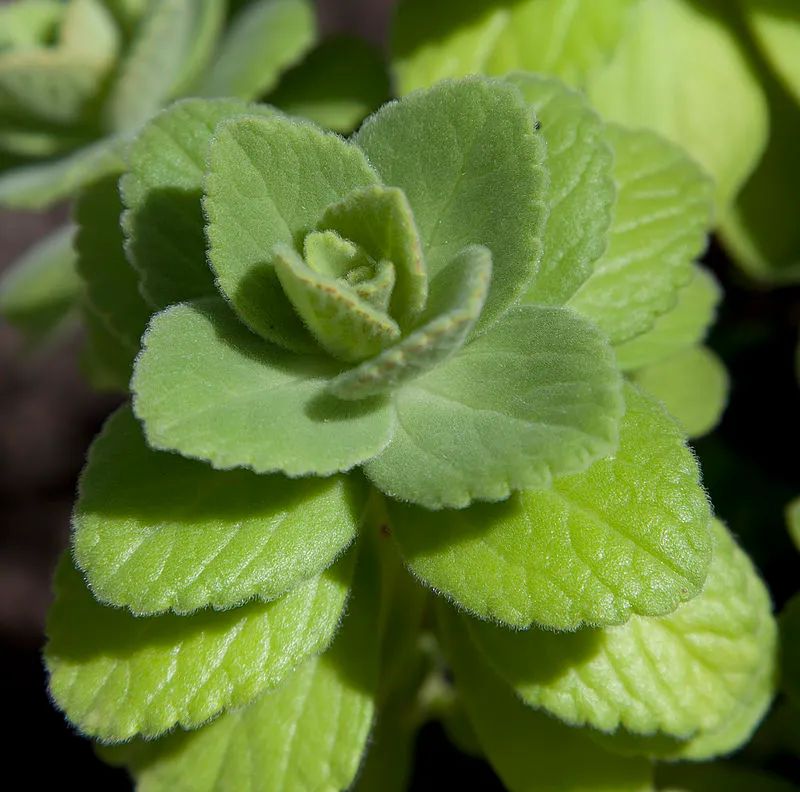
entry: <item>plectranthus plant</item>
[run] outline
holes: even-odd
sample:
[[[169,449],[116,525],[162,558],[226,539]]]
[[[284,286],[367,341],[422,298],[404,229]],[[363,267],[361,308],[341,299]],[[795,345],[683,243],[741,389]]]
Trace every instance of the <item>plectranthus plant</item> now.
[[[127,765],[142,790],[401,790],[408,780],[415,731],[428,718],[440,718],[460,746],[486,757],[509,790],[653,790],[663,762],[704,760],[733,751],[748,739],[769,706],[774,691],[776,630],[768,593],[748,558],[712,511],[684,430],[635,373],[696,344],[711,317],[719,289],[697,264],[711,223],[712,185],[702,171],[673,145],[653,135],[604,123],[581,95],[552,80],[518,72],[503,80],[474,77],[441,83],[382,107],[348,140],[268,107],[229,100],[182,100],[153,118],[127,148],[125,174],[85,190],[77,206],[79,270],[99,322],[97,358],[116,379],[130,378],[131,401],[110,418],[90,451],[74,513],[72,541],[57,570],[45,657],[54,702],[109,762]]]

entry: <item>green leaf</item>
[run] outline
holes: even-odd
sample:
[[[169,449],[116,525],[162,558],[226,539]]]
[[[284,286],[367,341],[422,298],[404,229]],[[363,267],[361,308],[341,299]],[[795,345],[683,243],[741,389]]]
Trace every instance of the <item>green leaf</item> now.
[[[688,792],[754,792],[797,792],[798,786],[776,776],[747,768],[740,763],[718,763],[697,765],[678,764],[674,765],[662,764],[657,767],[657,777],[660,783],[658,788],[679,788]]]
[[[716,521],[711,524],[716,546],[704,591],[664,618],[632,616],[624,625],[561,634],[533,628],[525,632],[515,632],[477,620],[467,619],[470,632],[487,660],[529,706],[545,709],[570,725],[588,725],[610,733],[622,726],[633,732],[648,734],[660,732],[686,738],[701,730],[712,730],[724,724],[752,689],[754,680],[765,662],[770,662],[771,647],[765,637],[775,635],[769,595],[744,552],[738,548],[726,528]]]
[[[72,246],[73,228],[68,226],[55,231],[30,249],[0,276],[0,315],[18,329],[29,342],[36,344],[44,342],[58,333],[75,314],[82,285],[75,271],[75,256]]]
[[[690,438],[698,438],[712,431],[720,421],[728,401],[729,379],[723,362],[713,351],[703,346],[695,346],[687,349],[665,360],[644,367],[632,373],[632,380],[661,401],[672,416],[676,418]]]
[[[471,641],[465,625],[466,619],[440,603],[438,613],[441,639],[472,725],[489,760],[509,792],[588,792],[613,790],[617,792],[644,792],[651,789],[651,764],[641,759],[620,757],[602,749],[587,736],[587,730],[572,728],[523,704],[492,670]]]
[[[194,93],[200,96],[234,96],[248,100],[258,99],[274,87],[283,71],[296,63],[314,43],[316,36],[316,24],[313,4],[308,0],[257,0],[247,4],[233,19],[220,45],[214,61]]]
[[[116,138],[106,138],[59,159],[31,165],[21,166],[0,174],[0,206],[22,209],[42,209],[77,192],[80,188],[106,175],[122,172],[123,167],[122,152],[123,142]]]
[[[722,10],[734,4],[715,3],[713,7],[685,0],[641,0],[629,29],[610,64],[590,81],[587,96],[604,118],[632,127],[649,127],[683,147],[715,178],[718,207],[727,207],[758,161],[768,137],[767,103],[748,59]]]
[[[519,70],[554,75],[572,84],[582,85],[588,75],[605,63],[615,48],[625,28],[630,11],[637,0],[605,0],[601,6],[591,0],[577,0],[568,3],[558,0],[442,0],[433,5],[422,0],[404,0],[399,5],[392,45],[396,78],[402,93],[429,86],[438,80],[475,73],[498,74]]]
[[[797,5],[791,0],[743,0],[740,4],[747,21],[764,57],[783,82],[786,88],[793,93],[796,100],[800,102],[800,30],[800,16],[797,11]]]
[[[205,464],[171,454],[153,451],[145,444],[141,427],[127,406],[113,416],[93,445],[80,484],[80,495],[73,518],[73,551],[76,564],[85,571],[94,596],[102,602],[129,609],[136,615],[172,610],[183,614],[210,605],[221,610],[254,598],[269,601],[327,568],[354,538],[365,505],[364,488],[348,477],[289,479],[282,476],[258,476],[246,470],[218,471]]]
[[[800,703],[800,594],[796,594],[784,607],[780,615],[781,649],[781,664],[782,678],[781,683],[783,691],[795,702]]]
[[[557,478],[549,488],[525,490],[499,505],[474,505],[465,511],[433,513],[401,504],[389,504],[394,536],[412,571],[429,585],[479,617],[525,629],[533,623],[569,631],[583,625],[621,624],[632,614],[653,616],[668,613],[700,592],[711,557],[711,541],[708,530],[709,505],[699,482],[698,467],[677,426],[654,401],[627,385],[625,396],[627,409],[620,428],[620,444],[615,456],[594,462],[585,473]]]
[[[705,249],[712,220],[712,182],[680,149],[651,132],[630,130],[609,124],[606,134],[615,151],[614,175],[619,193],[608,248],[595,266],[594,273],[570,300],[570,305],[596,323],[616,344],[650,330],[657,316],[675,308],[679,290],[692,279],[692,263]]]
[[[703,341],[709,326],[713,323],[718,305],[722,297],[722,290],[714,275],[702,266],[694,265],[692,280],[678,292],[678,301],[675,308],[657,317],[650,331],[615,346],[618,367],[624,371],[631,371],[646,365],[663,361],[690,347],[694,346]]]
[[[118,56],[120,45],[120,34],[112,14],[101,0],[72,0],[67,4],[59,32],[59,50],[75,57],[88,60],[101,69],[109,68]]]
[[[411,205],[422,242],[422,253],[431,283],[462,249],[472,244],[485,245],[492,253],[493,274],[491,288],[475,332],[487,329],[521,297],[535,273],[541,256],[541,242],[546,216],[547,171],[542,165],[545,151],[542,139],[533,129],[534,117],[515,87],[477,77],[457,82],[448,82],[389,104],[368,119],[354,138],[378,171],[384,184],[402,188]]]
[[[608,230],[611,224],[616,192],[612,177],[613,151],[605,139],[603,122],[591,110],[582,94],[566,89],[559,81],[522,73],[513,73],[506,79],[518,87],[540,121],[542,134],[547,144],[547,164],[550,174],[548,201],[550,211],[544,237],[544,253],[539,271],[525,297],[525,302],[563,304],[591,274],[594,263],[606,250]]]
[[[512,490],[548,486],[555,477],[584,470],[595,460],[616,450],[618,425],[623,409],[620,378],[605,338],[570,310],[551,306],[525,306],[509,312],[503,320],[438,367],[416,378],[393,395],[395,430],[391,443],[383,452],[363,466],[367,475],[385,494],[432,509],[465,507],[475,500],[504,500]]]
[[[269,119],[250,118],[233,120],[219,125],[209,151],[204,206],[208,221],[209,258],[220,288],[249,326],[269,340],[295,351],[311,351],[316,347],[282,290],[272,259],[276,244],[281,244],[300,249],[305,235],[315,228],[326,208],[356,188],[377,183],[377,176],[360,150],[330,133],[326,133],[311,125],[276,116]]]
[[[250,106],[235,100],[194,100],[178,102],[159,114],[143,128],[128,150],[128,171],[119,182],[126,210],[121,220],[127,240],[126,254],[140,276],[143,292],[155,306],[165,307],[176,302],[218,294],[206,257],[205,223],[201,204],[203,180],[208,146],[216,126],[223,119],[245,114],[271,115],[274,111],[268,108]]]
[[[357,567],[354,587],[340,632],[327,652],[308,661],[276,690],[262,696],[245,709],[229,713],[194,733],[176,732],[154,743],[139,741],[114,752],[130,765],[140,792],[288,792],[300,790],[331,792],[351,788],[366,746],[374,714],[377,668],[378,585],[371,568],[374,560],[371,555]]]
[[[790,535],[796,547],[800,550],[800,497],[790,502],[786,508],[786,519]]]
[[[23,48],[39,46],[51,38],[64,11],[64,7],[60,0],[27,0],[23,3],[5,3],[0,6],[0,48]]]
[[[132,366],[136,352],[115,333],[111,331],[106,323],[84,296],[81,305],[81,319],[84,329],[84,345],[81,353],[80,364],[83,375],[92,388],[99,391],[109,391],[123,394],[128,392]]]
[[[376,357],[338,375],[329,383],[329,391],[344,400],[361,399],[386,392],[421,375],[441,363],[461,348],[480,315],[490,283],[492,264],[490,252],[484,247],[470,246],[456,256],[450,266],[440,273],[434,284],[433,298],[420,322],[420,326],[396,344],[386,349]]]
[[[57,571],[55,585],[56,599],[49,615],[45,659],[50,675],[50,691],[56,703],[83,732],[107,742],[121,742],[137,734],[155,738],[176,724],[194,729],[222,711],[243,707],[264,691],[279,684],[308,657],[325,649],[336,632],[350,583],[352,558],[346,558],[319,576],[301,584],[280,599],[268,603],[256,602],[226,611],[204,610],[190,616],[167,615],[139,618],[123,610],[104,607],[94,599],[66,554]]]
[[[313,474],[326,475],[350,468],[379,452],[391,439],[392,412],[379,400],[344,403],[326,393],[328,379],[339,370],[330,359],[294,355],[267,343],[248,331],[221,301],[175,306],[155,316],[145,337],[132,382],[135,412],[142,421],[151,447],[178,451],[184,455],[209,460],[217,468],[248,467],[260,473],[280,470],[292,476]]]
[[[392,94],[385,56],[376,46],[357,37],[329,35],[314,47],[299,64],[284,73],[277,87],[263,100],[289,114],[306,118],[323,127],[346,134],[358,127],[365,117],[379,108]]]

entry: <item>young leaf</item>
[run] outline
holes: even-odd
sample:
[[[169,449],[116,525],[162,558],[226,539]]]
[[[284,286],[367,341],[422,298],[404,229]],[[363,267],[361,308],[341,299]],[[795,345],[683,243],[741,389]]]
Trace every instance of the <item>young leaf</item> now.
[[[672,416],[676,418],[690,438],[698,438],[712,431],[720,421],[728,401],[729,379],[724,364],[714,352],[703,346],[695,346],[687,349],[665,360],[646,366],[632,373],[632,380],[661,401]]]
[[[328,567],[354,538],[365,504],[365,492],[358,480],[340,477],[287,480],[281,476],[257,476],[248,470],[217,471],[207,465],[172,454],[153,451],[145,444],[141,427],[127,406],[112,417],[92,447],[82,478],[73,520],[73,551],[76,564],[87,573],[87,581],[98,601],[129,609],[135,614],[151,614],[171,610],[184,614],[203,607],[227,608],[254,598],[269,601]]]
[[[247,100],[259,99],[278,82],[281,72],[295,64],[312,45],[316,36],[314,9],[310,0],[257,0],[247,4],[234,18],[221,43],[213,63],[195,91],[197,96],[233,96]]]
[[[121,742],[137,734],[154,738],[177,724],[193,729],[224,710],[243,707],[264,691],[278,684],[307,658],[325,649],[336,631],[350,583],[352,559],[347,557],[319,576],[297,586],[282,598],[268,603],[256,602],[226,611],[204,610],[190,616],[167,615],[138,618],[123,610],[104,607],[94,599],[67,555],[63,556],[55,580],[56,600],[50,612],[45,660],[50,674],[50,691],[56,703],[83,732],[107,742]]]
[[[346,403],[327,394],[327,382],[340,368],[327,358],[296,355],[277,348],[249,332],[221,300],[175,306],[155,316],[145,337],[132,382],[134,411],[143,422],[150,446],[209,461],[217,468],[248,467],[260,473],[282,471],[291,476],[314,474],[326,475],[351,468],[382,450],[391,439],[393,418],[391,411],[380,399]]]
[[[272,115],[271,108],[250,106],[235,100],[195,100],[180,101],[159,114],[143,128],[127,150],[128,170],[120,181],[120,188],[127,211],[123,214],[122,223],[127,241],[126,252],[141,279],[144,293],[155,306],[165,307],[176,302],[218,294],[207,260],[201,199],[208,145],[218,123],[223,119],[241,115]]]
[[[442,642],[470,720],[488,759],[510,792],[599,792],[609,790],[616,792],[643,792],[652,788],[650,782],[652,771],[649,763],[642,759],[621,757],[606,751],[592,741],[585,730],[572,728],[523,704],[486,663],[471,640],[465,626],[466,617],[461,617],[440,602],[437,609]]]
[[[588,317],[607,333],[615,345],[651,329],[656,317],[675,307],[679,289],[691,280],[693,260],[704,251],[712,221],[712,183],[704,173],[678,148],[652,133],[608,125],[606,134],[615,151],[614,175],[619,192],[608,249],[596,263],[593,274],[570,300],[571,307]]]
[[[752,689],[754,679],[773,652],[775,627],[768,592],[744,552],[738,548],[726,528],[714,520],[715,551],[703,592],[662,618],[633,616],[623,625],[560,634],[534,628],[519,633],[472,619],[466,620],[472,636],[490,663],[528,705],[542,708],[571,725],[588,725],[611,733],[621,726],[644,735],[659,732],[685,738],[701,730],[710,731],[724,724]]]
[[[622,371],[632,371],[646,365],[663,361],[690,347],[694,346],[703,341],[708,328],[713,322],[717,307],[722,297],[722,290],[713,274],[702,266],[694,265],[692,280],[679,291],[676,307],[656,319],[650,331],[615,346],[617,363]]]
[[[526,629],[532,623],[569,631],[583,625],[621,624],[632,614],[663,615],[700,592],[711,557],[711,541],[708,531],[709,505],[699,482],[697,465],[677,426],[654,401],[629,386],[625,387],[626,413],[621,423],[619,448],[614,456],[594,462],[583,474],[559,477],[547,488],[525,490],[499,505],[478,504],[465,511],[432,513],[416,507],[390,502],[390,515],[395,539],[413,572],[429,585],[479,617]]]
[[[487,329],[520,298],[536,271],[541,253],[541,242],[546,216],[547,171],[542,165],[545,147],[533,128],[534,118],[516,87],[477,77],[457,82],[446,82],[383,107],[365,122],[353,140],[365,151],[385,184],[402,188],[413,211],[422,244],[422,253],[430,283],[467,245],[480,244],[492,250],[493,282],[475,332]]]
[[[726,208],[756,165],[768,137],[767,103],[749,61],[727,19],[731,3],[717,3],[710,9],[689,0],[641,0],[634,17],[610,64],[590,79],[587,93],[591,103],[604,118],[632,127],[649,127],[683,147],[715,178],[717,206]]]
[[[204,206],[208,221],[209,259],[219,286],[237,312],[251,328],[269,340],[295,351],[312,351],[315,345],[284,293],[276,273],[272,257],[276,245],[281,244],[299,249],[306,234],[315,228],[327,207],[356,188],[377,183],[377,176],[360,150],[332,134],[326,133],[311,125],[276,116],[270,119],[236,119],[219,125],[209,151]]]
[[[518,87],[540,121],[542,134],[547,144],[547,164],[550,174],[548,197],[549,215],[544,236],[544,252],[540,268],[525,296],[526,303],[564,304],[591,274],[594,262],[605,252],[616,192],[612,176],[613,151],[604,138],[604,124],[589,107],[582,94],[566,89],[563,84],[555,80],[517,72],[510,75],[505,79]]]
[[[595,460],[614,451],[622,408],[621,382],[606,340],[587,322],[567,309],[548,306],[526,306],[512,310],[490,331],[478,337],[450,359],[412,381],[394,394],[395,431],[391,443],[383,452],[363,466],[367,475],[385,494],[432,509],[465,507],[473,500],[503,500],[514,489],[548,486],[554,477],[583,470]],[[441,521],[442,517],[425,514],[418,519]]]

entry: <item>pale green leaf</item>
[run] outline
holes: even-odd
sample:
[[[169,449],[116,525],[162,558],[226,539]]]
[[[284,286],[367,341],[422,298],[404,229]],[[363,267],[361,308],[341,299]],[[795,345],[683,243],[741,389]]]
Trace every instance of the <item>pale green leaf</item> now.
[[[503,74],[517,69],[552,75],[579,86],[585,82],[586,77],[607,61],[623,33],[631,9],[638,0],[603,0],[602,5],[592,0],[468,0],[440,0],[434,5],[421,0],[403,0],[399,6],[392,44],[395,72],[401,93],[428,86],[441,79],[476,73]]]
[[[686,738],[701,730],[713,730],[727,721],[753,686],[754,679],[772,650],[763,638],[774,631],[769,595],[744,552],[738,548],[726,528],[716,521],[711,524],[716,547],[703,592],[667,616],[656,618],[633,616],[623,625],[560,634],[534,628],[522,633],[470,619],[469,630],[488,661],[530,707],[542,708],[571,725],[588,725],[611,733],[621,726],[644,735],[660,732]]]
[[[411,205],[422,242],[422,255],[431,282],[468,244],[485,245],[492,253],[493,276],[490,291],[475,331],[487,330],[522,295],[535,273],[540,259],[546,211],[547,171],[542,165],[545,151],[542,139],[533,129],[534,119],[518,90],[511,85],[475,78],[456,82],[446,82],[385,106],[366,121],[353,140],[364,150],[385,184],[402,188]]]
[[[75,256],[72,245],[73,227],[64,227],[54,232],[35,245],[0,276],[0,316],[13,325],[32,343],[41,343],[57,334],[71,318],[75,316],[82,285],[75,271]]]
[[[207,73],[195,90],[197,96],[234,96],[248,100],[258,99],[275,86],[282,72],[297,62],[313,44],[317,34],[314,8],[310,0],[256,0],[247,4],[234,18],[224,36],[214,60]]]
[[[19,167],[0,174],[0,206],[23,209],[41,209],[72,195],[85,185],[108,174],[121,172],[124,165],[122,158],[123,142],[116,138],[107,138],[77,150],[60,159]]]
[[[51,39],[64,12],[64,4],[59,0],[26,0],[26,2],[5,3],[0,6],[0,48],[26,48],[41,45]]]
[[[617,756],[602,749],[587,736],[587,730],[570,727],[523,704],[487,664],[470,638],[462,617],[440,603],[438,611],[442,642],[473,727],[488,758],[509,792],[647,792],[653,789],[651,765],[646,760]]]
[[[132,382],[135,412],[144,424],[149,443],[156,448],[178,451],[186,456],[210,460],[216,468],[248,467],[260,473],[280,470],[292,476],[313,474],[326,475],[350,468],[375,455],[388,444],[392,431],[392,413],[382,401],[343,402],[327,394],[328,379],[338,371],[338,365],[326,358],[294,355],[264,341],[245,328],[223,302],[210,302],[175,306],[155,316],[145,337]]]
[[[633,127],[649,127],[685,148],[715,178],[718,207],[727,207],[758,161],[768,137],[767,105],[762,91],[735,33],[721,14],[730,4],[715,3],[713,8],[688,0],[641,0],[634,19],[610,64],[590,81],[588,92],[591,103],[605,118]]]
[[[229,298],[238,314],[255,330],[269,340],[297,351],[312,351],[315,345],[283,292],[272,261],[275,245],[282,244],[301,249],[304,236],[316,226],[326,208],[356,188],[377,183],[378,178],[361,151],[334,134],[326,133],[311,125],[276,116],[269,119],[250,118],[233,120],[219,125],[209,151],[204,207],[208,221],[209,259],[216,275],[219,287]]]
[[[784,607],[780,615],[782,688],[792,700],[800,704],[800,594],[796,594]]]
[[[741,764],[717,762],[712,764],[690,765],[692,764],[659,765],[657,769],[657,780],[663,784],[667,784],[672,788],[680,788],[681,792],[798,792],[798,786],[778,777],[756,770],[751,769]]]
[[[746,19],[764,56],[789,90],[793,93],[796,100],[800,102],[800,16],[797,5],[793,0],[741,0],[740,4]]]
[[[57,571],[55,585],[56,598],[48,620],[45,661],[50,674],[50,691],[56,703],[82,732],[108,742],[121,742],[137,734],[154,738],[177,724],[185,728],[196,728],[222,711],[243,707],[264,691],[279,684],[307,658],[325,649],[337,630],[351,578],[352,558],[347,557],[319,576],[301,584],[280,599],[267,603],[255,602],[225,611],[204,610],[190,616],[167,615],[138,618],[126,611],[99,605],[66,554]]]
[[[711,557],[711,541],[708,530],[709,505],[700,484],[697,465],[679,429],[657,404],[628,385],[625,391],[626,413],[620,427],[620,447],[613,457],[596,461],[585,473],[557,478],[548,489],[527,489],[501,504],[477,505],[460,512],[431,512],[400,504],[389,504],[394,536],[412,571],[432,587],[479,617],[523,628],[535,623],[567,631],[583,625],[622,624],[631,614],[658,615],[668,613],[700,592]]]
[[[70,0],[66,7],[59,32],[59,50],[74,57],[86,59],[101,69],[111,66],[116,58],[120,48],[120,34],[113,16],[104,3],[99,0]]]
[[[713,322],[722,294],[721,288],[713,274],[703,266],[695,265],[691,281],[678,292],[678,302],[674,308],[656,319],[651,329],[643,334],[615,346],[617,363],[622,371],[631,371],[648,364],[661,362],[686,349],[703,341],[709,327]]]
[[[713,351],[703,346],[693,346],[665,360],[645,366],[632,373],[632,380],[661,401],[673,417],[677,419],[690,438],[698,438],[712,431],[720,421],[728,401],[729,379],[723,362]]]
[[[490,252],[481,246],[470,246],[456,256],[449,266],[440,273],[434,284],[432,299],[417,328],[395,345],[391,346],[376,357],[340,374],[330,382],[329,391],[338,397],[347,400],[360,399],[389,391],[417,377],[441,363],[461,348],[479,316],[490,284],[492,265]]]
[[[619,193],[607,251],[596,263],[593,274],[570,300],[570,305],[596,323],[617,344],[649,330],[657,316],[675,308],[679,292],[692,278],[692,261],[704,251],[712,221],[712,183],[696,164],[674,145],[650,132],[629,130],[615,125],[608,125],[606,134],[615,151],[614,174]]]
[[[173,454],[153,451],[145,444],[141,427],[128,408],[123,408],[111,418],[92,447],[80,484],[80,494],[73,517],[73,553],[77,565],[84,570],[95,597],[104,603],[128,608],[135,614],[150,614],[171,610],[184,614],[209,605],[222,609],[256,598],[266,601],[279,597],[299,582],[314,576],[329,566],[354,538],[364,507],[364,488],[355,480],[342,477],[287,479],[282,476],[258,476],[246,470],[216,471],[208,465]]]
[[[217,294],[212,272],[207,263],[201,198],[208,144],[218,123],[223,119],[246,114],[272,114],[272,109],[246,105],[236,100],[194,100],[178,102],[159,114],[143,128],[128,150],[128,170],[119,182],[126,210],[122,222],[127,240],[126,251],[141,280],[144,294],[157,306],[164,307],[176,302]]]
[[[616,192],[612,177],[613,151],[604,138],[604,124],[589,107],[582,94],[568,90],[559,81],[522,73],[513,73],[506,79],[518,87],[538,118],[547,146],[547,164],[550,174],[548,202],[550,212],[544,234],[544,253],[539,271],[525,297],[525,302],[560,304],[565,303],[591,274],[594,263],[606,249],[608,231],[611,224]]]

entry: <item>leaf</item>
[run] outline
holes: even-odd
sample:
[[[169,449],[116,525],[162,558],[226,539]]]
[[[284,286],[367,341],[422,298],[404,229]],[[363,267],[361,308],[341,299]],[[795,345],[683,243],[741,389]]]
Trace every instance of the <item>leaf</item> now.
[[[554,477],[580,471],[616,448],[618,424],[623,409],[620,379],[605,339],[592,326],[567,309],[548,306],[525,306],[509,312],[493,329],[474,340],[447,361],[409,383],[393,395],[395,433],[387,449],[364,465],[365,474],[387,495],[432,509],[465,507],[475,500],[504,500],[512,490],[549,486]],[[441,516],[424,516],[413,509],[414,519],[440,521]]]
[[[132,384],[134,410],[144,425],[148,442],[153,448],[179,451],[182,455],[209,460],[216,468],[247,467],[261,473],[281,470],[289,475],[327,475],[350,468],[380,451],[388,442],[392,432],[392,412],[379,400],[344,403],[326,394],[328,380],[338,369],[331,360],[309,356],[297,356],[265,342],[248,331],[221,301],[175,306],[155,316],[143,341],[143,350],[137,361]]]
[[[790,536],[800,552],[800,496],[791,501],[786,508],[786,519]]]
[[[84,186],[106,175],[119,173],[123,168],[122,152],[123,142],[116,138],[105,138],[59,159],[30,165],[24,165],[0,174],[0,206],[21,209],[41,209],[70,196]]]
[[[752,690],[754,679],[771,654],[764,637],[775,633],[768,592],[744,552],[738,548],[726,528],[716,521],[712,523],[715,551],[703,592],[662,618],[633,616],[623,625],[560,634],[534,628],[524,632],[515,632],[477,620],[464,620],[487,661],[530,707],[543,708],[570,725],[587,725],[611,733],[621,726],[644,735],[660,732],[683,738],[722,726]]]
[[[646,366],[634,372],[632,378],[641,388],[658,398],[681,425],[690,438],[698,438],[712,431],[721,419],[728,401],[729,378],[723,362],[713,351],[703,346],[693,346],[663,361]]]
[[[548,201],[550,211],[544,237],[544,253],[539,271],[525,297],[525,302],[536,303],[564,304],[591,274],[594,263],[606,249],[608,231],[611,224],[616,192],[612,177],[613,151],[605,139],[603,122],[591,110],[582,94],[568,90],[558,81],[518,72],[510,75],[505,79],[518,87],[540,121],[542,134],[547,144],[547,164],[550,174]]]
[[[115,392],[124,394],[128,392],[132,366],[136,351],[122,341],[118,335],[112,332],[103,319],[84,296],[81,302],[81,319],[84,331],[84,344],[80,358],[80,365],[83,376],[94,390]]]
[[[661,362],[703,341],[709,327],[713,323],[718,305],[722,297],[722,290],[714,275],[704,267],[694,264],[692,280],[678,292],[678,302],[673,309],[657,317],[651,329],[643,334],[615,346],[617,362],[620,369],[627,372],[649,364]]]
[[[251,328],[272,342],[296,351],[311,351],[316,347],[282,290],[272,260],[275,245],[281,244],[300,249],[305,235],[316,227],[326,207],[342,198],[355,188],[377,183],[377,176],[359,149],[311,125],[276,116],[269,119],[246,118],[220,123],[209,151],[204,206],[208,221],[209,259],[220,289],[230,300],[235,310]]]
[[[612,790],[616,792],[648,792],[651,788],[652,769],[646,760],[619,757],[598,747],[587,735],[587,730],[572,728],[524,705],[496,675],[482,657],[470,639],[464,623],[466,619],[440,603],[437,610],[443,647],[454,674],[457,688],[463,698],[471,723],[488,758],[509,792],[586,792]]]
[[[361,763],[374,713],[377,664],[377,584],[370,571],[372,557],[358,566],[354,586],[342,628],[328,652],[308,661],[276,690],[261,696],[246,709],[228,713],[195,733],[176,732],[154,743],[139,741],[116,750],[132,768],[140,792],[277,792],[295,792],[303,789],[318,792],[338,792],[351,786]]]
[[[129,608],[135,615],[172,611],[187,613],[203,607],[228,608],[254,598],[270,601],[326,569],[353,540],[364,508],[364,487],[346,477],[287,479],[282,476],[257,476],[245,470],[217,471],[207,465],[172,454],[153,451],[145,444],[140,425],[126,406],[109,420],[93,445],[80,484],[80,494],[73,517],[73,552],[77,566],[85,571],[94,596],[103,603]]]
[[[316,31],[314,8],[310,0],[258,0],[247,4],[234,18],[226,32],[208,72],[198,85],[195,94],[201,96],[233,96],[252,101],[262,96],[275,86],[282,72],[298,62],[315,41]]]
[[[709,505],[700,484],[697,465],[678,428],[654,401],[629,386],[625,387],[626,413],[621,423],[619,448],[614,456],[594,462],[585,473],[557,478],[548,488],[523,490],[502,504],[476,505],[465,511],[431,513],[408,505],[389,503],[394,536],[411,570],[423,581],[475,615],[523,629],[533,624],[568,631],[583,625],[621,624],[632,614],[654,616],[668,613],[700,592],[711,557],[711,542],[708,531]]]
[[[50,675],[50,692],[55,702],[83,732],[106,742],[121,742],[137,734],[152,738],[178,724],[185,728],[196,728],[222,711],[243,707],[264,691],[276,686],[307,658],[325,649],[337,629],[350,582],[351,559],[344,560],[319,576],[297,586],[283,598],[267,603],[255,602],[227,611],[203,610],[191,616],[165,615],[138,619],[126,611],[104,607],[93,598],[66,554],[57,571],[55,584],[56,600],[50,611],[45,661]]]
[[[328,35],[315,45],[298,64],[284,73],[275,89],[266,95],[264,101],[279,108],[288,114],[308,119],[323,127],[346,135],[357,128],[366,116],[378,109],[392,94],[384,55],[376,46],[362,39],[349,36]]]
[[[459,351],[479,317],[489,288],[492,266],[490,251],[480,246],[470,246],[456,256],[450,266],[440,273],[429,309],[423,316],[419,327],[372,359],[341,373],[330,382],[328,390],[340,399],[355,400],[384,393],[421,375]]]
[[[781,641],[781,652],[780,663],[782,675],[781,684],[782,690],[794,701],[800,703],[800,594],[795,594],[784,607],[779,618]]]
[[[629,130],[609,124],[606,134],[615,151],[615,177],[619,193],[608,249],[595,265],[594,272],[571,299],[569,305],[595,322],[617,344],[649,330],[658,316],[674,308],[680,289],[691,280],[693,260],[705,251],[708,232],[712,224],[712,184],[706,175],[678,148],[652,133]]]
[[[798,787],[779,777],[748,768],[739,763],[716,762],[712,764],[698,765],[679,764],[675,765],[662,764],[658,766],[657,775],[660,782],[659,788],[668,784],[670,788],[679,787],[687,792],[751,792],[756,789],[760,792],[797,792]]]
[[[517,301],[527,287],[538,266],[546,216],[547,171],[542,164],[545,152],[543,142],[534,130],[532,114],[515,87],[478,77],[456,82],[447,82],[385,106],[367,120],[353,139],[364,151],[385,184],[403,189],[413,212],[422,243],[422,253],[430,283],[467,245],[480,244],[492,252],[493,273],[490,291],[475,333],[486,330]]]
[[[127,256],[139,275],[145,296],[157,307],[165,307],[174,303],[218,294],[206,257],[206,243],[201,203],[203,182],[208,146],[216,126],[221,120],[241,115],[270,115],[275,111],[245,104],[235,100],[202,100],[192,99],[178,102],[159,114],[145,126],[131,144],[127,154],[128,170],[120,181],[120,190],[127,210],[122,217]]]
[[[24,48],[37,46],[48,40],[65,11],[60,0],[29,0],[25,3],[3,4],[0,9],[0,48]]]
[[[65,8],[59,31],[59,50],[74,57],[86,59],[102,70],[112,66],[118,55],[120,47],[120,34],[113,16],[102,0],[71,0]]]
[[[517,69],[556,76],[571,84],[581,86],[587,77],[607,60],[617,45],[636,0],[607,0],[600,6],[590,0],[579,0],[567,3],[557,0],[475,0],[468,2],[440,2],[434,5],[416,0],[404,0],[399,6],[392,43],[394,69],[401,93],[428,86],[441,79],[475,73],[504,74]]]
[[[73,227],[67,226],[52,233],[31,248],[0,276],[0,315],[21,332],[30,343],[37,344],[44,342],[56,335],[75,314],[81,289],[81,283],[75,272],[75,256],[72,246]]]
[[[757,163],[768,137],[767,103],[757,79],[735,33],[728,24],[729,4],[701,5],[689,0],[642,0],[627,32],[609,65],[590,79],[587,92],[591,103],[604,118],[632,127],[649,127],[687,150],[714,178],[717,205],[723,210],[728,206]]]

